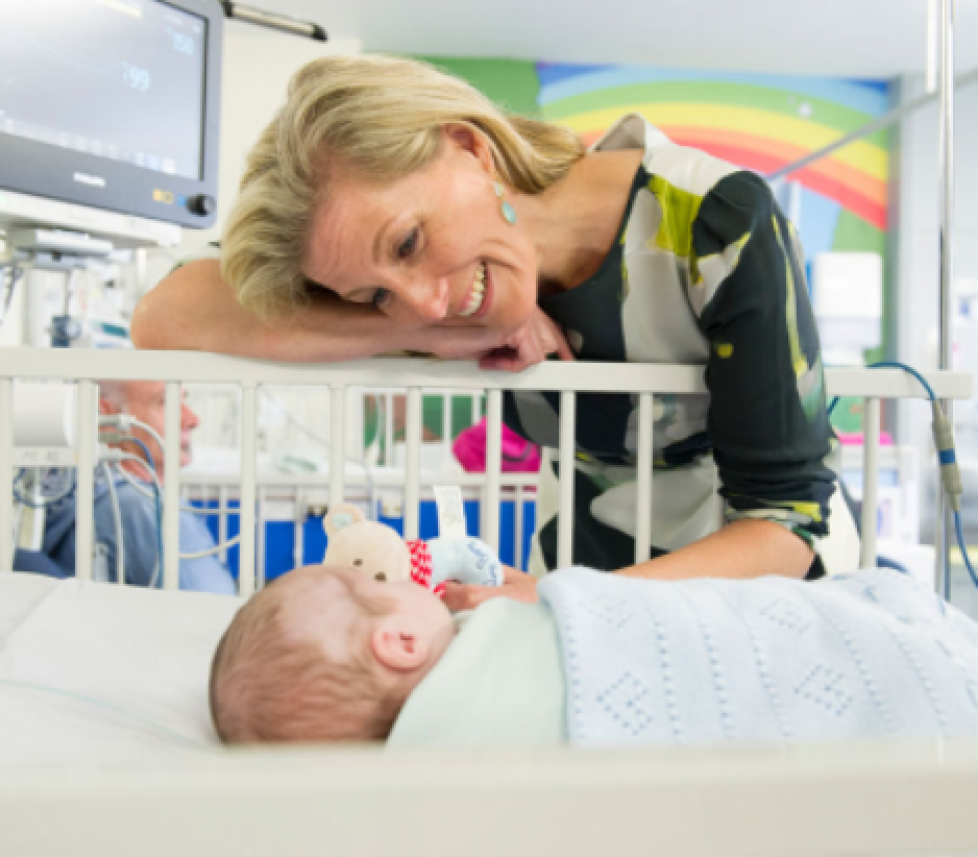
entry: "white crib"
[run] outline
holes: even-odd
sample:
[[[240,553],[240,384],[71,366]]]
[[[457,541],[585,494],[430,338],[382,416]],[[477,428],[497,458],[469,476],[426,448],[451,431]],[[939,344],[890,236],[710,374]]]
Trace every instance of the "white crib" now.
[[[0,851],[5,854],[109,853],[168,854],[501,854],[813,854],[978,854],[978,827],[972,806],[978,790],[978,745],[935,742],[765,749],[606,752],[426,753],[391,755],[365,748],[236,751],[156,765],[13,766],[0,771]],[[14,380],[62,379],[77,383],[77,578],[91,580],[96,423],[94,384],[98,379],[167,381],[167,457],[178,459],[181,382],[231,383],[242,387],[240,594],[247,597],[256,589],[256,395],[262,384],[314,386],[330,399],[331,477],[325,487],[331,505],[343,501],[346,390],[403,384],[408,398],[404,507],[406,536],[418,534],[422,390],[487,390],[489,431],[488,465],[482,486],[485,539],[498,542],[501,483],[500,428],[503,389],[553,390],[561,393],[561,465],[572,468],[576,394],[585,391],[624,392],[638,397],[640,415],[636,554],[648,555],[650,513],[655,500],[650,438],[655,394],[703,392],[702,367],[644,365],[544,364],[519,375],[474,373],[470,365],[430,361],[374,361],[326,366],[282,365],[192,353],[126,353],[11,349],[0,362],[0,521],[12,520],[12,417]],[[881,398],[924,398],[917,381],[896,370],[828,370],[829,394],[865,397],[863,565],[874,565],[876,474]],[[165,479],[164,543],[177,542],[180,474],[167,468]],[[959,399],[972,396],[970,375],[944,372],[925,376],[940,398]],[[571,515],[562,515],[558,555],[562,566],[572,563]],[[166,550],[165,588],[177,588],[177,550]],[[12,555],[10,527],[0,527],[0,558]],[[573,480],[561,482],[561,508],[573,504]]]

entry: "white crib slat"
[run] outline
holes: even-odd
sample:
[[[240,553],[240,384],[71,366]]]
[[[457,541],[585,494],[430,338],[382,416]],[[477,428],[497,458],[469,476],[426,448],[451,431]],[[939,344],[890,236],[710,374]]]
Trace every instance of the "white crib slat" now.
[[[294,495],[295,507],[293,565],[298,568],[304,565],[304,523],[305,519],[303,506],[304,504],[302,493],[298,488],[295,488]]]
[[[346,409],[346,388],[342,386],[332,386],[329,393],[330,425],[329,449],[330,455],[329,482],[329,507],[339,506],[344,500],[345,488],[345,454],[346,442],[345,431]]]
[[[12,571],[14,546],[13,522],[13,382],[10,378],[0,378],[0,573]]]
[[[77,432],[76,545],[75,570],[77,579],[91,581],[94,544],[94,471],[96,460],[96,392],[94,381],[83,380],[78,383],[77,420]]]
[[[441,436],[442,444],[442,455],[444,461],[451,461],[453,456],[452,449],[452,404],[453,398],[450,390],[442,396],[443,407]]]
[[[524,570],[524,566],[522,553],[524,522],[523,513],[523,495],[522,486],[517,484],[515,488],[514,513],[514,567],[519,570]]]
[[[180,487],[179,477],[181,454],[181,430],[182,388],[180,382],[167,382],[166,387],[165,424],[164,442],[165,446],[165,460],[163,485],[164,495],[164,588],[179,589],[180,543],[179,539]]]
[[[875,567],[877,562],[877,516],[878,494],[878,463],[881,403],[879,398],[865,398],[864,440],[863,485],[861,523],[861,540],[860,567]]]
[[[227,564],[228,560],[228,549],[224,546],[228,540],[228,516],[227,509],[229,501],[227,486],[222,484],[218,490],[219,508],[218,539],[221,546],[220,554],[220,558],[223,563]]]
[[[257,386],[247,385],[242,387],[242,420],[240,509],[239,594],[243,596],[250,596],[255,590],[256,579],[255,540],[256,533],[255,518],[257,467]]]
[[[405,435],[406,456],[405,469],[404,532],[405,539],[419,539],[419,516],[422,426],[421,390],[415,386],[408,390]]]
[[[390,466],[394,461],[394,397],[389,393],[382,397],[385,403],[384,422],[384,441],[383,445],[385,466]]]
[[[483,538],[498,554],[500,533],[500,492],[502,460],[501,436],[502,428],[502,390],[491,390],[488,394],[487,429],[487,446],[486,469],[487,481],[484,502],[484,517],[485,525]]]
[[[266,541],[266,526],[265,507],[267,500],[267,486],[260,486],[258,490],[257,513],[256,542],[257,559],[255,576],[256,580],[256,589],[261,590],[265,585]]]
[[[654,399],[652,393],[644,393],[639,396],[639,416],[637,450],[635,547],[635,560],[636,564],[649,560],[651,551],[651,532],[653,501],[653,467],[654,463],[653,432]]]
[[[558,545],[558,567],[563,568],[573,564],[573,535],[575,455],[576,449],[576,393],[563,390],[560,397],[559,469],[560,475]]]

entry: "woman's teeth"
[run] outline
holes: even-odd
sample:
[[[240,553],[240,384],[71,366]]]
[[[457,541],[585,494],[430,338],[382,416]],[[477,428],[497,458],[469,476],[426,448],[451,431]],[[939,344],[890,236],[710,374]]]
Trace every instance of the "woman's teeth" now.
[[[469,317],[476,313],[482,306],[485,296],[486,263],[482,262],[478,268],[472,286],[468,301],[458,314],[463,317]]]

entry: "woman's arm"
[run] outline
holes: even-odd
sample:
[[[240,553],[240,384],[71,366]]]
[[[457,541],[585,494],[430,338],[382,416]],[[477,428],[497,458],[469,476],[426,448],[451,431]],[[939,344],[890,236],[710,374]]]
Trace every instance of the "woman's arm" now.
[[[814,559],[814,553],[807,544],[785,528],[767,521],[739,520],[700,540],[661,557],[616,571],[622,576],[655,580],[682,580],[704,578],[747,579],[771,575],[777,575],[800,579],[806,575]],[[507,568],[504,586],[497,588],[447,582],[443,602],[453,611],[471,610],[493,597],[507,597],[526,602],[536,601],[536,579],[529,575]]]
[[[806,575],[814,559],[814,553],[808,545],[789,530],[768,521],[744,519],[732,522],[716,532],[689,545],[658,558],[622,569],[617,572],[624,576],[662,580],[679,580],[708,577],[713,578],[745,579],[771,575],[777,575],[801,579]]]
[[[385,353],[412,350],[451,359],[480,359],[485,369],[517,371],[544,360],[547,354],[556,353],[563,359],[574,359],[558,326],[538,309],[521,329],[505,335],[483,327],[459,325],[433,326],[407,326],[393,321],[372,307],[344,302],[324,290],[291,317],[267,323],[242,308],[221,275],[219,261],[210,259],[189,263],[174,270],[141,300],[132,319],[132,340],[137,347],[145,349],[201,350],[289,362],[334,362],[366,358]]]
[[[132,339],[137,348],[151,349],[201,350],[292,362],[330,362],[368,357],[382,352],[411,349],[417,334],[408,329],[394,327],[387,318],[371,308],[343,302],[324,292],[292,317],[267,323],[243,309],[222,277],[218,260],[202,260],[179,267],[164,279],[142,299],[135,311],[132,323]]]

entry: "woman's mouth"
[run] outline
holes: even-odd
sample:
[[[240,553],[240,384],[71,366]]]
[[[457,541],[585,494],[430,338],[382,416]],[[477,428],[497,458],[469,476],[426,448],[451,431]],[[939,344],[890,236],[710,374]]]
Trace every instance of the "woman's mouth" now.
[[[467,300],[463,308],[458,313],[459,317],[469,318],[482,317],[488,309],[489,305],[490,283],[488,271],[488,266],[486,262],[480,262],[474,277]]]

